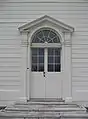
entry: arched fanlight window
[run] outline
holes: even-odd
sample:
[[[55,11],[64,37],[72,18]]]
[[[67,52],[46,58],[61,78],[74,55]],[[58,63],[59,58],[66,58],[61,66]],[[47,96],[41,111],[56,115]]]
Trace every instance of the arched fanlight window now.
[[[60,39],[58,34],[57,34],[55,30],[48,28],[45,28],[38,30],[34,35],[32,39],[32,43],[47,43],[45,42],[50,43],[60,43]]]

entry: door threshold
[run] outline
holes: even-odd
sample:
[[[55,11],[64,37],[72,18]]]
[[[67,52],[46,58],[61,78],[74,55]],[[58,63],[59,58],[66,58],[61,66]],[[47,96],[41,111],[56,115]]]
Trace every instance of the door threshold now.
[[[64,102],[63,98],[32,98],[28,101],[35,102]]]

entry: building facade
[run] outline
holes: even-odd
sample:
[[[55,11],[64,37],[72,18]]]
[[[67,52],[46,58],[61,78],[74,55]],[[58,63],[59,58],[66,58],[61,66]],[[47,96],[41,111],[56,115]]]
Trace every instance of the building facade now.
[[[52,98],[62,98],[66,100],[70,100],[83,103],[81,104],[88,104],[88,1],[86,0],[28,0],[1,0],[0,3],[0,105],[6,105],[12,103],[16,101],[25,101],[36,98]]]

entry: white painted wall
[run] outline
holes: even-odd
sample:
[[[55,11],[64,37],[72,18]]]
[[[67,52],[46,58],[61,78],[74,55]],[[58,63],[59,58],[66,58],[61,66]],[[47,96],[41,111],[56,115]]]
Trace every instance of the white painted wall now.
[[[54,18],[65,23],[74,27],[75,31],[72,38],[72,89],[72,94],[73,100],[80,101],[87,101],[88,99],[88,1],[86,0],[0,0],[0,100],[1,104],[11,101],[17,100],[21,97],[25,97],[26,95],[25,91],[25,87],[23,84],[25,75],[21,77],[22,61],[22,51],[21,46],[22,48],[21,41],[22,37],[19,32],[18,29],[19,26],[27,22],[31,21],[44,15],[49,15]],[[26,70],[25,65],[24,67],[25,72]],[[27,50],[24,47],[25,51]]]

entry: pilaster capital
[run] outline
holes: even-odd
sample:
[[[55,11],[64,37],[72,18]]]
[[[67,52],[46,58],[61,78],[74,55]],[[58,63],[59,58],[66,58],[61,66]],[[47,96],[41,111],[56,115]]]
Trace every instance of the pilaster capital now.
[[[71,33],[65,33],[65,38],[64,43],[65,47],[71,47],[72,43],[71,42]]]
[[[28,45],[28,39],[27,35],[28,37],[27,33],[23,33],[25,32],[21,33],[21,46],[23,47],[27,47]]]

